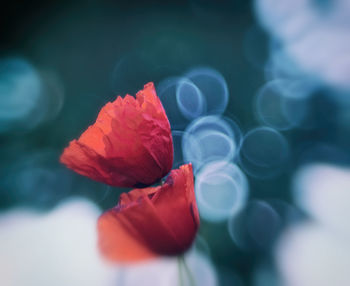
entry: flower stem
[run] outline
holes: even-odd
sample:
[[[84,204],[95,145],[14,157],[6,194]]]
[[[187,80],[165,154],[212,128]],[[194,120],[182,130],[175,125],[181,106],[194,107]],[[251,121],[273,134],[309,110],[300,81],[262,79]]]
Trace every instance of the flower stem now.
[[[178,262],[179,278],[179,285],[181,286],[185,286],[184,283],[183,279],[182,266],[182,259],[181,257],[183,256],[178,256]]]
[[[196,286],[196,283],[194,277],[185,260],[185,258],[183,255],[178,257],[179,265],[180,283],[181,286],[183,286],[182,268],[183,267],[188,278],[189,284],[191,286]]]

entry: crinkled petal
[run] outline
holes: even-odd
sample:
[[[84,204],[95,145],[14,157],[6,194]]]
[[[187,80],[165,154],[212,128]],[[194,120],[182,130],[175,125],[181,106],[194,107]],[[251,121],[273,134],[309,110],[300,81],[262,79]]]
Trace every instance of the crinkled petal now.
[[[170,256],[179,255],[186,251],[191,245],[194,239],[199,226],[199,219],[197,207],[194,195],[192,166],[189,164],[172,171],[164,184],[160,186],[141,189],[136,189],[126,194],[122,194],[118,206],[106,212],[99,218],[98,225],[99,244],[102,254],[107,258],[114,261],[133,261],[146,259],[152,257],[144,255],[144,248],[154,255],[168,255]],[[138,256],[133,247],[130,251],[130,257],[126,254],[130,248],[129,241],[133,243],[138,243],[138,247],[142,249]],[[130,240],[124,239],[126,236]]]
[[[142,91],[138,92],[136,98],[126,94],[124,99],[118,97],[114,102],[106,104],[101,110],[95,123],[88,128],[77,140],[73,140],[63,153],[61,157],[61,162],[78,173],[93,179],[113,186],[128,187],[143,185],[151,185],[167,174],[171,170],[173,159],[173,146],[170,125],[160,101],[156,94],[153,83],[148,83]]]

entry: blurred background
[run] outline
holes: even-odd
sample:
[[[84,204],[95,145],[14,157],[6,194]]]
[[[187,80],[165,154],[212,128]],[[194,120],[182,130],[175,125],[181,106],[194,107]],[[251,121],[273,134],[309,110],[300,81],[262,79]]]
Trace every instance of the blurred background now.
[[[350,285],[350,222],[350,15],[350,2],[346,0],[240,0],[134,1],[10,1],[0,11],[0,286],[47,285],[179,285],[176,261],[166,258],[136,266],[108,265],[100,259],[96,249],[95,221],[101,212],[115,205],[121,192],[127,191],[92,181],[67,169],[58,162],[59,156],[70,140],[78,137],[95,119],[101,107],[119,95],[134,94],[150,81],[154,82],[172,126],[175,150],[174,168],[188,161],[194,164],[196,197],[201,217],[201,227],[193,248],[188,255],[188,263],[194,274],[197,285],[309,286],[336,285]]]

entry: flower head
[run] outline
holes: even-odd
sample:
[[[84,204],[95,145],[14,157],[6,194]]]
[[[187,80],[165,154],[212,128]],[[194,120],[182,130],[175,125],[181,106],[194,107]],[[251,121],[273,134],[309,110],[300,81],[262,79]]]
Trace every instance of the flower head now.
[[[124,187],[132,187],[142,185],[151,185],[163,177],[170,171],[173,161],[173,146],[170,125],[162,105],[156,94],[153,83],[149,83],[144,86],[144,89],[138,92],[135,98],[129,95],[124,98],[119,97],[113,102],[107,103],[101,110],[95,123],[88,128],[77,140],[73,140],[64,151],[60,159],[65,165],[80,174],[90,178],[113,186]]]
[[[151,258],[160,255],[172,256],[181,254],[187,250],[191,245],[195,237],[199,224],[199,217],[194,192],[192,164],[182,165],[179,169],[171,171],[164,184],[160,186],[141,189],[135,189],[127,193],[122,194],[118,205],[107,211],[99,218],[98,225],[99,246],[102,253],[105,257],[112,261],[129,262]]]

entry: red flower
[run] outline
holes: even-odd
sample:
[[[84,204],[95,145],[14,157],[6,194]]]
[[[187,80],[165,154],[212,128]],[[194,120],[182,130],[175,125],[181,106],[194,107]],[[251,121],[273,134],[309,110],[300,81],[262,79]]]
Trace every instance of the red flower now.
[[[135,189],[127,193],[122,194],[118,205],[104,213],[99,219],[98,226],[99,246],[102,253],[108,260],[123,262],[129,261],[130,262],[154,257],[160,255],[167,255],[169,256],[181,254],[191,246],[199,226],[199,217],[194,192],[192,164],[182,165],[179,169],[172,170],[164,184],[160,186],[141,189]]]
[[[118,97],[114,102],[106,104],[101,110],[95,123],[88,128],[77,140],[73,140],[64,151],[60,159],[65,165],[80,174],[90,178],[113,186],[130,187],[141,185],[151,185],[168,173],[172,167],[173,157],[173,146],[170,125],[162,105],[156,94],[153,83],[148,83],[137,94],[135,98],[127,94],[124,99]]]

